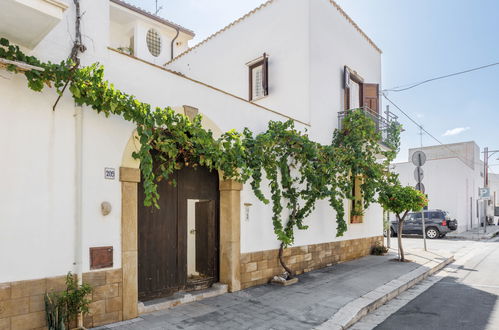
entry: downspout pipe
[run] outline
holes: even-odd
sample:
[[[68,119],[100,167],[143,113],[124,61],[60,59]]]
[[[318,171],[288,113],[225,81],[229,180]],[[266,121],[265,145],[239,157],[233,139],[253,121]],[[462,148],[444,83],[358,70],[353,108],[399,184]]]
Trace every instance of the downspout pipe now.
[[[178,28],[176,28],[176,34],[174,38],[172,39],[171,44],[171,59],[169,60],[173,60],[174,56],[174,43],[178,37],[180,32]]]
[[[75,241],[74,248],[74,272],[77,276],[78,285],[82,285],[83,271],[83,232],[82,213],[83,191],[82,185],[83,169],[83,108],[80,106],[75,106],[75,115],[74,113],[75,121],[75,220],[74,237]],[[78,318],[78,324],[79,328],[83,328],[83,318],[81,313]]]

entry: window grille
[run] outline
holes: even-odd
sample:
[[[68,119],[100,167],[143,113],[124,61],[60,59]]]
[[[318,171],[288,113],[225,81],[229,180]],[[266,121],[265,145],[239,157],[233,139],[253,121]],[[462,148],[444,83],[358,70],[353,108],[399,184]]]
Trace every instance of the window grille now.
[[[153,30],[155,29],[149,29],[146,36],[146,41],[149,52],[154,56],[157,57],[160,55],[161,51],[161,38],[157,31]]]

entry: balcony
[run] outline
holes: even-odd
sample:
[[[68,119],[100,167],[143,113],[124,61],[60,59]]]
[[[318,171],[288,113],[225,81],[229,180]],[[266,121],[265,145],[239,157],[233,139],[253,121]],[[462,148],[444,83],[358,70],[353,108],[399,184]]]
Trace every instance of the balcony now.
[[[395,133],[394,128],[396,125],[400,125],[397,120],[399,118],[389,111],[386,111],[384,116],[372,110],[369,107],[365,106],[360,108],[367,117],[373,120],[376,126],[377,132],[379,132],[381,136],[381,140],[380,142],[383,147],[390,149],[390,142],[393,141],[394,135]],[[344,117],[351,111],[357,109],[349,109],[351,110],[342,111],[338,113],[338,129],[342,129]]]
[[[69,7],[65,2],[58,0],[0,0],[0,36],[9,39],[12,43],[20,45],[29,49],[33,49],[62,19],[64,11]]]

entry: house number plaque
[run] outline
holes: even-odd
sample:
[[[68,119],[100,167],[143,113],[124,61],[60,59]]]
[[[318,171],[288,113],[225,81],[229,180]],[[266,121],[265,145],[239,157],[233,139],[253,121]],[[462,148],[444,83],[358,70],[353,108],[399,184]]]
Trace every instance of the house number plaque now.
[[[115,170],[114,168],[110,168],[106,167],[105,170],[105,179],[112,180],[116,179],[115,178]]]

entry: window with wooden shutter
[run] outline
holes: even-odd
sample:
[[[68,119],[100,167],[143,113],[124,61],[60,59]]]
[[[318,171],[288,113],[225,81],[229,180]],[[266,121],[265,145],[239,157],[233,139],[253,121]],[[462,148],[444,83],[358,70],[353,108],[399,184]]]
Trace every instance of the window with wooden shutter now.
[[[379,114],[379,84],[370,84],[364,83],[363,86],[363,105],[364,107],[368,107],[373,113]]]
[[[345,110],[355,109],[359,108],[363,106],[363,94],[364,90],[363,85],[364,85],[362,76],[361,78],[355,71],[353,71],[346,66],[344,68],[344,82],[345,100],[344,104],[345,106]]]
[[[268,95],[269,88],[268,87],[268,56],[264,53],[260,59],[254,61],[249,64],[249,100],[252,101],[257,100],[263,97]]]

